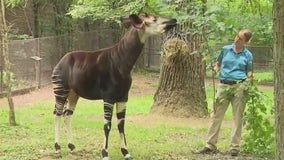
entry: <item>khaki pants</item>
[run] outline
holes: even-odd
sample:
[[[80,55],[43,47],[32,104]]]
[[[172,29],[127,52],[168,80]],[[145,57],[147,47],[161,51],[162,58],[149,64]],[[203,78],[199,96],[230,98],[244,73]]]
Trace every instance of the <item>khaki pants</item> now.
[[[215,106],[216,110],[214,115],[212,112],[210,126],[208,130],[207,137],[207,142],[206,147],[210,148],[211,149],[217,149],[216,144],[218,140],[218,137],[221,125],[224,118],[225,112],[226,112],[229,105],[230,104],[232,105],[233,119],[234,123],[232,131],[231,144],[231,149],[239,149],[240,139],[241,141],[242,123],[242,119],[245,107],[244,90],[242,86],[243,83],[241,83],[233,85],[222,84],[220,83],[217,90]]]

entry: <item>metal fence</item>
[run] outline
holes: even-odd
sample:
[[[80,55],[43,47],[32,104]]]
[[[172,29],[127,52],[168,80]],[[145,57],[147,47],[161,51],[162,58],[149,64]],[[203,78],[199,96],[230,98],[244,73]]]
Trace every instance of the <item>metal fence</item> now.
[[[268,69],[272,70],[273,68],[273,50],[271,46],[248,46],[248,49],[252,52],[254,59],[254,65],[255,69],[262,69],[266,70]]]
[[[47,85],[51,83],[51,73],[53,68],[62,56],[69,51],[78,50],[94,50],[108,46],[112,44],[117,41],[120,36],[117,31],[115,32],[109,29],[100,29],[100,30],[91,32],[83,33],[76,33],[50,37],[45,37],[33,39],[23,40],[13,40],[8,42],[9,50],[9,57],[11,65],[11,71],[13,75],[12,83],[13,81],[12,90],[15,91],[28,90],[41,87]],[[6,88],[5,83],[6,80],[3,63],[3,56],[0,50],[1,57],[0,66],[0,94],[4,93]]]
[[[11,68],[13,75],[13,85],[12,90],[17,91],[34,89],[51,83],[51,73],[53,68],[62,56],[69,51],[78,50],[94,50],[114,44],[121,36],[117,30],[104,29],[100,29],[92,32],[76,33],[63,35],[59,36],[38,38],[34,39],[9,41],[9,54],[10,62],[12,63]],[[145,64],[147,68],[158,71],[160,67],[160,52],[162,44],[162,36],[148,39],[143,51],[145,59]],[[272,51],[271,47],[266,47],[252,46],[248,48],[253,52],[256,66],[266,68],[272,66]],[[5,91],[5,74],[3,70],[3,61],[1,55],[0,68],[0,95]]]
[[[160,54],[162,42],[162,37],[157,37],[155,38],[150,38],[147,42],[144,48],[145,58],[145,64],[148,69],[156,71],[159,71],[160,65]],[[254,59],[254,69],[259,70],[272,69],[273,67],[273,51],[271,46],[248,46],[248,49],[252,52]],[[212,49],[216,56],[223,45],[224,44],[220,45],[217,45]]]

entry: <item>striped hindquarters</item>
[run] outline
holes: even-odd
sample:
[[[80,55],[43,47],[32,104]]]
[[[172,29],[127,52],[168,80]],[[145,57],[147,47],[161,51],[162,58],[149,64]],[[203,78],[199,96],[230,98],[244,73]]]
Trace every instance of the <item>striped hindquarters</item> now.
[[[63,85],[67,83],[65,82],[64,82],[59,74],[53,74],[52,77],[52,81],[54,93],[56,102],[55,104],[55,108],[53,113],[57,115],[61,115],[63,114],[63,110],[64,106],[65,105],[67,100],[68,94],[70,90],[68,87],[67,87]]]

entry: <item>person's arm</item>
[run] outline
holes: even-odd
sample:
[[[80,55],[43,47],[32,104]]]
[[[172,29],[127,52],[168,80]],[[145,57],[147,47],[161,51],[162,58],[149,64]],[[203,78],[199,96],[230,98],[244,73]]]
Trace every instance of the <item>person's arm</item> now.
[[[222,48],[219,54],[216,58],[216,60],[212,68],[212,72],[215,74],[217,74],[220,70],[223,57],[225,50]]]
[[[253,71],[253,63],[252,58],[251,58],[248,64],[247,68],[247,72],[246,75],[247,73],[247,78],[251,80],[255,79],[254,78]]]

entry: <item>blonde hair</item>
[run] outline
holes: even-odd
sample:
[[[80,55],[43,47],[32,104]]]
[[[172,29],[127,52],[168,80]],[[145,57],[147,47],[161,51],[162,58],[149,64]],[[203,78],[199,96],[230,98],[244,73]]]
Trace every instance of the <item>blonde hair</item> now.
[[[242,30],[238,33],[243,33],[245,38],[245,42],[249,42],[251,40],[252,36],[252,32],[248,29],[244,29]]]

